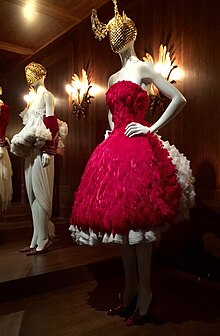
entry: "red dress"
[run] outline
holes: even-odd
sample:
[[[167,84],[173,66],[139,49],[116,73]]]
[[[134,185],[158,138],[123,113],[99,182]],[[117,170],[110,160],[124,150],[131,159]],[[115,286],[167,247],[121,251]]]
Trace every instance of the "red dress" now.
[[[3,106],[0,106],[0,146],[3,147],[5,146],[5,137],[6,129],[9,123],[9,110],[10,110],[9,106],[5,105],[1,105]]]
[[[8,154],[8,150],[7,148],[9,143],[5,137],[6,130],[9,123],[10,112],[10,108],[6,105],[2,105],[1,107],[0,105],[0,146],[1,150],[0,157],[0,206],[2,210],[4,212],[11,203],[13,189],[12,191],[12,168],[10,158]]]
[[[124,135],[126,125],[132,121],[147,125],[143,119],[149,104],[149,98],[146,92],[138,85],[129,81],[121,81],[112,85],[108,90],[106,96],[106,102],[112,113],[114,125],[114,129],[110,136],[95,149],[88,162],[79,187],[75,194],[71,217],[71,229],[74,240],[83,243],[83,235],[94,235],[103,237],[103,233],[113,237],[117,235],[127,236],[130,231],[143,232],[156,229],[173,223],[179,212],[179,206],[182,190],[177,178],[177,170],[168,151],[163,145],[163,143],[156,134],[141,135],[130,138]]]

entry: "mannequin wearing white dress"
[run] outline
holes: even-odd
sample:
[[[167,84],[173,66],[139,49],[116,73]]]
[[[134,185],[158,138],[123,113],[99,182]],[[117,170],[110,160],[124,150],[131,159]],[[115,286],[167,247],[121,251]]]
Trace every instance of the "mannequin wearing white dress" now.
[[[33,234],[30,245],[20,250],[20,252],[26,252],[29,256],[46,252],[51,244],[55,229],[54,224],[50,221],[52,210],[53,189],[54,179],[54,156],[56,152],[56,142],[58,131],[58,126],[57,119],[54,115],[55,108],[53,94],[46,89],[44,82],[46,75],[46,70],[40,65],[34,62],[26,67],[26,75],[28,84],[34,88],[36,94],[30,106],[20,114],[23,119],[25,126],[21,131],[12,138],[11,151],[17,155],[25,157],[25,183],[32,214],[33,226]]]

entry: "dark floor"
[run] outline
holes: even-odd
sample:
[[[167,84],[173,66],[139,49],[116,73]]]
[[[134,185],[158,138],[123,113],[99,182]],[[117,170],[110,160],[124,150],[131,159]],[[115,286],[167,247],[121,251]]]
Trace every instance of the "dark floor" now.
[[[155,304],[153,312],[153,321],[141,327],[126,327],[122,319],[118,317],[110,317],[106,315],[106,311],[110,305],[114,303],[117,293],[117,289],[121,287],[121,279],[116,277],[102,281],[93,280],[87,281],[71,286],[67,286],[61,289],[5,303],[0,305],[0,332],[1,336],[32,336],[47,335],[51,336],[106,335],[151,335],[160,336],[164,335],[175,336],[185,335],[194,336],[218,336],[220,331],[220,308],[219,304],[220,296],[220,290],[204,285],[155,269],[152,276],[153,282],[153,288],[155,295]]]
[[[183,247],[180,239],[167,250],[167,243],[175,237],[175,233],[171,231],[168,236],[164,237],[159,248],[154,250],[152,268],[152,287],[154,299],[152,321],[141,327],[126,327],[123,320],[118,317],[108,317],[105,312],[118,301],[118,296],[122,293],[124,280],[121,261],[117,246],[101,246],[93,248],[73,245],[68,232],[68,223],[60,219],[56,219],[56,228],[57,236],[48,254],[29,257],[18,252],[20,248],[26,246],[29,241],[31,234],[30,219],[21,217],[20,223],[15,223],[7,228],[7,217],[3,222],[0,231],[0,336],[7,336],[109,336],[129,335],[174,336],[220,336],[220,282],[199,273],[200,267],[194,272],[190,272],[190,252],[193,265],[198,257],[199,243],[192,252],[193,240],[188,245],[186,255],[182,256]],[[212,218],[209,225],[206,217],[202,213],[203,226],[216,225],[216,218]],[[194,218],[194,222],[202,224],[200,216]],[[173,255],[169,265],[164,257]],[[185,237],[179,226],[180,236]],[[174,249],[178,244],[179,248],[174,253]]]

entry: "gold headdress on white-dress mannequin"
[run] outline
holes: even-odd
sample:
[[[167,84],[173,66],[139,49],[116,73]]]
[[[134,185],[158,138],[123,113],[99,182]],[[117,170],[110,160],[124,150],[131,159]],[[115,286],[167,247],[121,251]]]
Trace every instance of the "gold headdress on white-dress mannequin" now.
[[[35,83],[40,79],[46,77],[47,71],[44,66],[38,63],[32,62],[25,67],[25,73],[27,81],[28,84],[31,85]]]
[[[109,33],[110,44],[113,52],[118,53],[126,46],[131,42],[135,41],[137,34],[137,30],[135,25],[133,21],[129,18],[128,18],[124,12],[120,16],[117,5],[117,0],[112,0],[114,4],[114,8],[115,16],[106,24],[100,22],[97,16],[97,13],[95,9],[92,10],[91,20],[92,24],[92,29],[94,33],[96,38],[97,38],[101,41]]]

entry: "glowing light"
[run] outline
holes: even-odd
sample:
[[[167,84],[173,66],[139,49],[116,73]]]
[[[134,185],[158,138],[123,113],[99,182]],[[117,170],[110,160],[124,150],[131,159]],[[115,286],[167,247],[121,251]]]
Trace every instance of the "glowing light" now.
[[[90,94],[93,96],[95,96],[103,92],[104,92],[104,88],[100,87],[99,85],[93,84],[92,85],[92,86],[90,90]]]
[[[81,81],[76,73],[72,77],[71,85],[69,84],[66,85],[66,91],[69,96],[69,104],[73,113],[75,114],[77,118],[79,118],[81,114],[85,119],[85,114],[87,106],[91,103],[91,98],[95,98],[91,95],[90,91],[93,86],[88,79],[86,72],[83,68],[82,71]]]
[[[171,58],[171,55],[166,46],[164,46],[161,44],[159,48],[159,53],[158,62],[155,64],[153,57],[148,53],[143,58],[144,61],[147,62],[154,64],[155,71],[159,73],[172,84],[176,83],[176,81],[181,80],[184,76],[184,71],[174,64],[174,59],[175,61],[174,54]],[[156,86],[152,83],[150,87],[149,93],[151,101],[150,106],[150,113],[153,114],[156,107],[157,106],[158,106],[163,109],[165,109],[165,105],[166,97],[161,93],[160,92]]]
[[[170,75],[170,81],[178,81],[182,80],[185,76],[185,75],[184,71],[180,68],[179,67],[174,69],[173,70]]]
[[[25,97],[23,97],[26,103],[27,107],[29,107],[33,101],[36,95],[36,92],[34,90],[30,89],[29,94],[24,96]]]
[[[35,0],[31,0],[27,1],[23,9],[23,13],[25,18],[26,18],[27,21],[31,22],[35,19],[36,15],[35,4]]]
[[[176,65],[174,65],[171,59],[170,52],[168,51],[166,46],[160,45],[159,50],[159,58],[157,63],[155,64],[154,60],[152,56],[148,53],[147,52],[144,58],[143,56],[143,60],[147,62],[150,62],[155,65],[155,70],[159,73],[165,78],[171,82],[174,81],[180,80],[183,78],[184,74],[183,70],[182,70]]]

